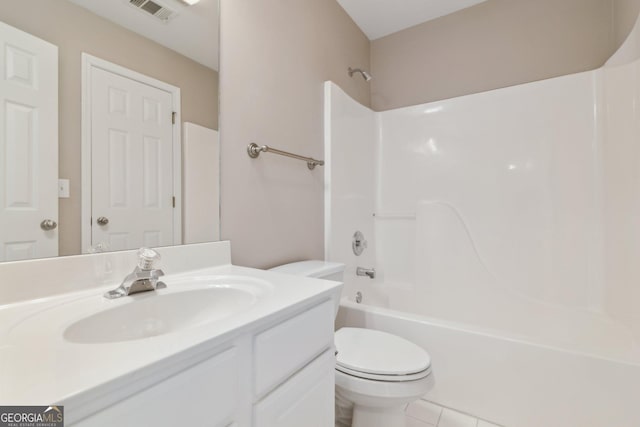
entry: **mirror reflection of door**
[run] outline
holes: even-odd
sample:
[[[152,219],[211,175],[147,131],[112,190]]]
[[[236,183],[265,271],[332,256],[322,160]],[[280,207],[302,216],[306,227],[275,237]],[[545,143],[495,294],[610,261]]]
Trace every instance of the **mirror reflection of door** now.
[[[179,106],[179,89],[173,87],[87,55],[88,63],[88,96],[91,161],[91,190],[90,247],[108,250],[123,250],[146,246],[153,247],[180,244],[181,238],[179,196],[180,182],[179,155],[179,131],[175,131],[175,105]]]
[[[58,232],[57,228],[58,208],[58,48],[52,44],[0,22],[0,69],[3,73],[0,82],[0,261],[12,261],[25,259],[58,256]]]

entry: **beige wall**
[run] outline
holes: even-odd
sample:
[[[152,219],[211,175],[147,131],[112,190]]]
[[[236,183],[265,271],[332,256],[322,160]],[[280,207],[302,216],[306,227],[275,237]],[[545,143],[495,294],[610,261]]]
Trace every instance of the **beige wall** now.
[[[618,45],[614,36],[614,10],[617,20],[625,21],[619,31],[628,33],[637,15],[638,0],[489,0],[478,5],[373,41],[371,45],[371,65],[374,78],[371,87],[372,107],[379,111],[504,87],[592,69],[599,67],[612,55]],[[620,2],[617,9],[612,2]],[[632,10],[637,12],[629,17]]]
[[[640,0],[613,0],[613,20],[612,20],[614,28],[614,47],[620,47],[629,34],[637,20],[640,9]]]
[[[85,52],[161,80],[181,88],[182,106],[182,120],[218,129],[218,73],[166,48],[97,16],[71,3],[61,0],[1,0],[0,5],[0,20],[59,46],[59,108],[60,126],[59,131],[60,177],[71,179],[71,199],[60,199],[59,227],[60,231],[60,255],[76,254],[80,252],[80,203],[81,91],[81,53]]]
[[[349,66],[369,68],[369,41],[334,0],[221,0],[221,84],[222,218],[222,238],[232,240],[232,256],[234,264],[263,268],[290,261],[323,257],[323,166],[309,172],[305,163],[267,153],[254,160],[246,154],[246,145],[252,141],[308,156],[323,158],[323,81],[332,80],[365,105],[369,105],[369,86],[360,78],[349,78],[346,71]]]

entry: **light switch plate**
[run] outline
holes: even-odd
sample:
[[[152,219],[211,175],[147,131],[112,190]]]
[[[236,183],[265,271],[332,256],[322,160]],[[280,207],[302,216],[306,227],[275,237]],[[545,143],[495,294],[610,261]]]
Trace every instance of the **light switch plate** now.
[[[59,179],[58,188],[58,194],[59,198],[69,198],[70,196],[70,183],[68,179]]]

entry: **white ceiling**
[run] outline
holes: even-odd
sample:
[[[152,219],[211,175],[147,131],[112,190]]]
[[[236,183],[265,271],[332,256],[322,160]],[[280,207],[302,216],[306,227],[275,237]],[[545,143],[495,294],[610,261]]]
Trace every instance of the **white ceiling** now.
[[[336,0],[340,4],[367,36],[371,41],[413,26],[460,10],[487,0]]]
[[[129,5],[129,0],[69,0],[78,5],[84,7],[95,13],[128,29],[152,40],[210,68],[218,70],[218,35],[219,31],[218,8],[218,0],[202,0],[194,6],[187,6],[179,0],[152,0],[155,2],[176,12],[177,16],[165,23],[147,13]]]

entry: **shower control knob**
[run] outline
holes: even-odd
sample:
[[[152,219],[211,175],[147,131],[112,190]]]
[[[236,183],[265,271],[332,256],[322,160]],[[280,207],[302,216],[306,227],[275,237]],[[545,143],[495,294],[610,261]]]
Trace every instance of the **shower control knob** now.
[[[364,237],[363,233],[359,231],[356,231],[353,236],[352,243],[352,247],[353,251],[356,256],[360,256],[363,252],[368,246],[368,244]]]

